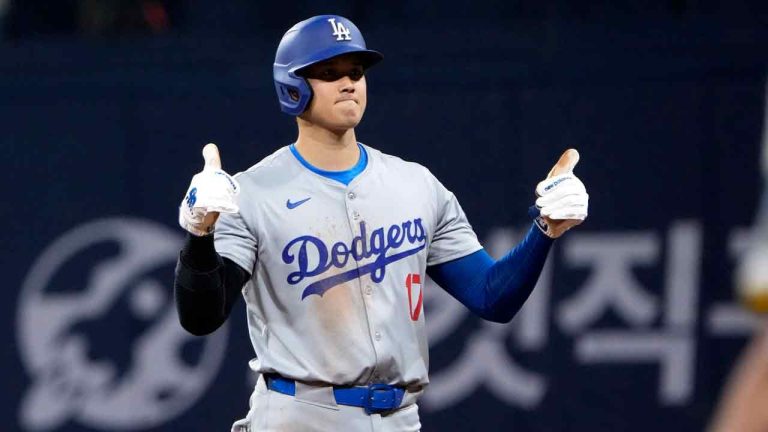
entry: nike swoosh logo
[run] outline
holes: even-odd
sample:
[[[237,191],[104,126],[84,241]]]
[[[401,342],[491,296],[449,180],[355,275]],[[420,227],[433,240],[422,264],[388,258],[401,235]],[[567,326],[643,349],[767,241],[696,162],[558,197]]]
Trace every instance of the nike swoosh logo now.
[[[289,209],[293,209],[299,206],[307,201],[311,199],[311,197],[308,197],[308,198],[292,203],[289,198],[286,202],[286,207]]]

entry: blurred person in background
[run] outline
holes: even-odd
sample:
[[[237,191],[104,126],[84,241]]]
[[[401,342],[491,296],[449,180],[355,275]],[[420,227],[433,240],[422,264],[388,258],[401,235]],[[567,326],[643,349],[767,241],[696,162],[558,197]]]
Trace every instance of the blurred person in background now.
[[[53,2],[42,0],[0,0],[0,16],[5,2],[9,11],[4,32],[12,39],[20,39],[45,35],[73,35],[77,34],[99,36],[116,36],[130,34],[153,34],[168,31],[176,20],[182,8],[183,2],[176,0],[62,0]]]
[[[168,0],[80,0],[78,6],[78,15],[81,32],[100,35],[109,34],[132,33],[160,33],[166,31],[170,28],[169,10],[175,1]]]
[[[768,355],[768,328],[763,317],[762,323],[733,369],[724,389],[709,432],[763,432],[768,430]],[[751,245],[737,265],[735,276],[735,285],[739,299],[750,311],[763,315],[768,313],[768,84],[766,85],[766,96],[765,117],[763,127],[762,161],[763,190],[754,224],[751,231],[752,239]]]

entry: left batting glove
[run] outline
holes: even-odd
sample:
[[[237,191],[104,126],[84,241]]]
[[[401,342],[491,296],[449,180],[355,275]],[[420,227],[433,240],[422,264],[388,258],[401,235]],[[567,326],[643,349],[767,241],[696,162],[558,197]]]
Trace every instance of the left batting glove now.
[[[548,174],[547,178],[539,183],[536,188],[537,199],[535,205],[538,214],[535,218],[536,225],[548,236],[552,238],[558,238],[566,231],[573,227],[582,223],[588,215],[588,204],[589,196],[584,185],[580,179],[572,173],[579,160],[579,153],[574,149],[569,149],[564,152],[558,161]]]

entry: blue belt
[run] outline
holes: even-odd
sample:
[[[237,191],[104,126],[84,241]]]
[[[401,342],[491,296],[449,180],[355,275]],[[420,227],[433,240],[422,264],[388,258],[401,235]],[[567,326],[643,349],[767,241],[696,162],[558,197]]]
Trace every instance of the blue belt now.
[[[367,414],[378,413],[393,410],[399,408],[405,393],[405,389],[387,384],[372,384],[366,387],[342,386],[333,386],[333,393],[337,404],[360,407],[364,408]],[[265,374],[266,382],[269,389],[286,395],[295,396],[296,388],[295,381],[271,374]]]

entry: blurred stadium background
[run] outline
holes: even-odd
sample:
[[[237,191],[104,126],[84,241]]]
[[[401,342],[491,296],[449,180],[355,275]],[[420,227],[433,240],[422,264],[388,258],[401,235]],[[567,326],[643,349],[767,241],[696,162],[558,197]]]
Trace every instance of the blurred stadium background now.
[[[251,356],[242,301],[225,327],[205,339],[186,336],[176,322],[171,289],[173,267],[183,235],[176,223],[176,209],[191,176],[202,167],[200,151],[205,142],[217,142],[227,171],[240,172],[296,137],[293,120],[279,112],[270,73],[279,37],[295,22],[318,13],[339,13],[357,22],[371,47],[384,53],[386,60],[369,74],[369,107],[357,137],[364,143],[428,166],[458,197],[485,246],[498,255],[508,249],[529,222],[525,214],[535,186],[565,148],[576,147],[583,155],[577,171],[592,195],[588,222],[558,241],[533,297],[511,325],[493,325],[477,320],[435,286],[427,286],[432,383],[421,403],[423,430],[608,431],[700,431],[708,424],[730,368],[761,320],[739,306],[734,293],[733,270],[756,237],[750,233],[763,189],[760,167],[765,113],[768,5],[765,1],[491,1],[285,2],[173,0],[0,0],[0,147],[5,151],[0,172],[4,291],[0,305],[3,383],[0,408],[2,431],[220,431],[245,414],[254,379],[246,365]]]

